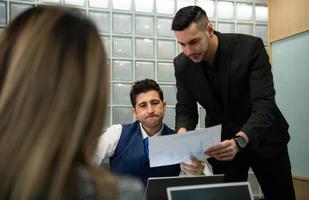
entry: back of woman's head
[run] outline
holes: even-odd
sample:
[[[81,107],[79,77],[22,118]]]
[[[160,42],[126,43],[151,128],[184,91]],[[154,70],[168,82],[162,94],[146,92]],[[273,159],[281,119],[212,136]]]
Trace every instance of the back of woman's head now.
[[[67,8],[51,7],[36,7],[25,12],[16,18],[0,35],[0,152],[0,199],[6,198],[11,199],[27,199],[40,198],[45,195],[51,199],[66,198],[79,180],[78,172],[81,167],[92,172],[91,159],[96,147],[97,139],[101,131],[104,116],[107,91],[108,72],[104,50],[94,25],[77,13]]]

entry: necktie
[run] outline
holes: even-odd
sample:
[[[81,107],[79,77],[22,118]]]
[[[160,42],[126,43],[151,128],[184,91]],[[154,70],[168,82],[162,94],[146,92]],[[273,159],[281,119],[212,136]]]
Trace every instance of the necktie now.
[[[144,149],[147,160],[149,158],[149,154],[148,143],[148,137],[143,140],[144,144]]]

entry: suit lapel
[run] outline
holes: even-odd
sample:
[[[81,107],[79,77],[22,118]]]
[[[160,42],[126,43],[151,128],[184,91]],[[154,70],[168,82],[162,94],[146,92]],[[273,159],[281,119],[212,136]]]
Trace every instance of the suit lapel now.
[[[219,41],[220,54],[219,57],[219,71],[221,79],[221,88],[222,100],[224,108],[224,115],[226,120],[227,118],[228,108],[228,104],[230,81],[230,76],[232,52],[231,51],[233,47],[233,45],[231,45],[231,41],[227,40],[224,36],[217,32],[215,33],[217,34]]]

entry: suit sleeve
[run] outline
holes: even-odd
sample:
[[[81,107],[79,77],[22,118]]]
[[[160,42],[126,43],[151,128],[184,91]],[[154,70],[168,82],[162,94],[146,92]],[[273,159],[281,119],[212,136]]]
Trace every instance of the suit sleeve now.
[[[174,59],[175,74],[176,80],[177,93],[176,98],[177,98],[176,109],[176,132],[177,132],[179,128],[185,128],[188,130],[194,130],[198,121],[197,104],[197,103],[192,94],[187,88],[185,85],[184,81],[184,77],[182,76],[179,68],[184,66],[180,66]]]
[[[275,101],[275,93],[272,74],[271,70],[271,66],[269,62],[269,58],[264,47],[263,42],[259,38],[256,50],[253,55],[250,67],[249,76],[249,81],[250,99],[252,107],[250,116],[242,128],[242,130],[248,135],[249,139],[253,142],[257,139],[264,136],[268,128],[270,128],[274,122],[276,117],[275,113],[277,108]]]

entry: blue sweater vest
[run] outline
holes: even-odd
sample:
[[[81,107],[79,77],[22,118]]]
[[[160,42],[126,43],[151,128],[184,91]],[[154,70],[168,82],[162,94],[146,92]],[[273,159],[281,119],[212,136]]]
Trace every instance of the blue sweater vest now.
[[[132,124],[128,124],[122,125],[122,132],[114,154],[110,159],[110,167],[112,171],[118,174],[123,175],[128,175],[140,179],[146,186],[147,180],[150,177],[176,176],[178,176],[180,172],[180,165],[178,164],[166,166],[149,168],[149,159],[147,158],[145,153],[143,140],[140,126],[138,120]],[[162,132],[162,136],[176,133],[171,129],[164,125]]]

